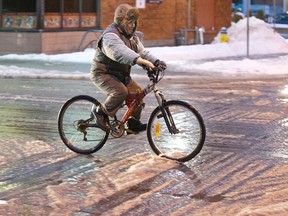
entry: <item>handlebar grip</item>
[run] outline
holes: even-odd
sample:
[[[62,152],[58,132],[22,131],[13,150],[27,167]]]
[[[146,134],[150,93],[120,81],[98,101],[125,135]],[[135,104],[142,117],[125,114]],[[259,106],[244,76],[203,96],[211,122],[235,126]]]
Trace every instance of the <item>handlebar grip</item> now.
[[[165,75],[163,74],[165,69],[167,68],[165,67],[166,68],[159,66],[161,67],[157,66],[159,67],[155,67],[152,69],[145,69],[147,70],[147,74],[151,81],[152,79],[154,83],[158,83],[158,80],[159,82],[162,78],[161,77],[159,81],[159,74],[162,77]]]
[[[146,67],[147,73],[148,74],[159,74],[160,72],[165,70],[167,68],[165,67],[158,66],[157,68],[156,65],[153,69],[147,68]]]

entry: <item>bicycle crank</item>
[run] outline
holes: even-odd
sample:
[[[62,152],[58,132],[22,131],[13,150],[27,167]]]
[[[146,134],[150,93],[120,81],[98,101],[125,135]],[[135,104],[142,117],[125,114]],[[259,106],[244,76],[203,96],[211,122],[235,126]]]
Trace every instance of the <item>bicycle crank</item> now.
[[[110,133],[113,137],[118,138],[122,136],[123,136],[123,135],[125,131],[124,125],[121,126],[121,121],[117,120],[114,120],[110,122],[110,129],[111,127]]]

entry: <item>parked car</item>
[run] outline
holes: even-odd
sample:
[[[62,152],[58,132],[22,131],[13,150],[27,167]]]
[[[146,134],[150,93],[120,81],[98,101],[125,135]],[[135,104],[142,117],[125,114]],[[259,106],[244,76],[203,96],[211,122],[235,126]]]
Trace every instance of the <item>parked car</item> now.
[[[275,21],[275,23],[282,24],[288,24],[288,14],[286,13],[282,13],[278,15],[277,14]]]

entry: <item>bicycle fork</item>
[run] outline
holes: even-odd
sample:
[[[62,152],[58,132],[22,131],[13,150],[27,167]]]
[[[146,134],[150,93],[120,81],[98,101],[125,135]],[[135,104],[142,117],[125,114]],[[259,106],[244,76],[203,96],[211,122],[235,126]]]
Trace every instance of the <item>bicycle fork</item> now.
[[[163,117],[167,126],[168,129],[171,134],[175,134],[179,133],[179,129],[177,129],[174,121],[170,111],[168,107],[163,108],[166,102],[166,100],[163,93],[157,89],[155,89],[154,92],[162,114],[161,114],[156,117],[159,118]]]

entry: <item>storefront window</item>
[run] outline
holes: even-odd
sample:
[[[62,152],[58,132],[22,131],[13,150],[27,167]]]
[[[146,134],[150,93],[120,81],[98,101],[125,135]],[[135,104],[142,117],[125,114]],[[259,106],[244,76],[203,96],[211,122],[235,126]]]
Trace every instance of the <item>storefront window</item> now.
[[[1,10],[5,13],[6,12],[31,12],[36,13],[36,0],[1,0],[3,1],[2,5],[3,9]]]
[[[7,29],[37,29],[37,19],[43,18],[44,22],[38,25],[42,28],[47,29],[91,28],[96,26],[96,20],[97,2],[100,0],[43,0],[41,1],[37,0],[2,0],[1,20],[1,24],[2,28]]]
[[[44,7],[45,14],[44,17],[44,28],[47,29],[61,28],[61,19],[62,21],[61,12],[61,4],[62,0],[45,0]]]
[[[63,24],[63,28],[76,28],[80,27],[80,23],[79,4],[79,0],[64,0],[64,9]]]
[[[96,1],[94,0],[82,0],[82,12],[85,13],[96,13]]]
[[[2,0],[2,28],[9,29],[32,29],[36,28],[37,24],[36,7],[36,0]]]
[[[79,10],[79,0],[64,0],[64,13],[77,13],[81,12]]]
[[[82,0],[82,12],[81,23],[81,27],[95,27],[96,25],[96,1],[94,0]]]
[[[61,0],[46,0],[45,2],[44,9],[46,13],[60,13],[61,11]]]

